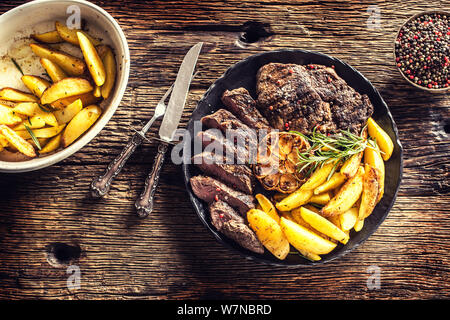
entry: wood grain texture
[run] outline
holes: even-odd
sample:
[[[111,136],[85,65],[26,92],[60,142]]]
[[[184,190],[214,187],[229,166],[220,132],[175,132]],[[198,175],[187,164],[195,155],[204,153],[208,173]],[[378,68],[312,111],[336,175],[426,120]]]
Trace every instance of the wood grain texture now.
[[[450,197],[449,193],[450,113],[450,98],[448,94],[432,95],[409,86],[395,69],[392,56],[393,38],[401,23],[411,15],[429,9],[450,9],[450,1],[289,1],[119,1],[96,1],[117,20],[128,38],[132,60],[130,79],[126,94],[117,112],[102,132],[82,150],[59,164],[36,172],[20,174],[0,174],[0,298],[101,299],[257,298],[266,299],[411,299],[450,298],[449,270]],[[201,73],[194,79],[182,122],[184,126],[197,102],[210,84],[231,65],[253,53],[282,48],[299,48],[322,52],[344,60],[364,74],[377,88],[389,106],[398,126],[405,157],[403,182],[396,203],[384,223],[363,245],[339,260],[314,268],[289,269],[250,262],[219,245],[201,224],[190,204],[181,176],[181,169],[168,161],[164,166],[151,217],[141,221],[135,215],[134,202],[142,190],[156,152],[156,144],[145,142],[130,159],[123,171],[116,179],[107,198],[102,200],[90,199],[89,185],[93,178],[102,172],[127,141],[132,127],[137,127],[149,118],[156,103],[175,78],[179,63],[189,47],[199,41],[206,43],[197,65]],[[79,266],[81,271],[81,288],[71,292],[67,287],[66,266],[49,265],[46,253],[48,246],[55,243],[65,243],[81,250],[80,257],[71,263]],[[245,22],[262,22],[269,36],[247,45],[238,42]],[[368,5],[377,5],[381,10],[381,29],[369,30],[366,25]],[[372,291],[367,288],[368,268],[374,265],[381,268],[381,289]],[[23,1],[10,1],[0,3],[1,14]],[[149,134],[157,134],[156,125]]]

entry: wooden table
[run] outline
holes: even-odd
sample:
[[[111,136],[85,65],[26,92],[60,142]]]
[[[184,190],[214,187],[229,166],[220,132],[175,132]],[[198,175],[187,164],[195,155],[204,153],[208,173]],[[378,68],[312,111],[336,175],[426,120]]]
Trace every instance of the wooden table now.
[[[449,176],[450,130],[450,95],[434,95],[414,88],[405,82],[395,68],[392,55],[392,42],[401,23],[411,15],[429,9],[450,9],[450,1],[359,1],[357,5],[347,1],[230,1],[212,1],[94,1],[117,19],[128,39],[132,59],[130,81],[122,104],[104,130],[86,147],[61,163],[37,172],[18,174],[0,174],[0,298],[112,299],[249,298],[274,299],[346,299],[449,298],[450,216]],[[164,166],[152,216],[142,221],[135,216],[134,202],[142,188],[156,151],[155,144],[147,143],[136,152],[114,184],[108,197],[100,201],[89,198],[89,184],[123,147],[130,134],[130,128],[137,128],[147,120],[160,97],[175,79],[178,66],[187,49],[198,41],[206,43],[198,64],[201,73],[193,82],[182,122],[184,126],[196,104],[209,85],[232,64],[254,53],[283,48],[299,48],[322,52],[344,60],[362,72],[378,89],[393,113],[405,151],[403,181],[397,200],[386,221],[363,245],[339,260],[313,268],[288,269],[249,262],[217,243],[200,222],[191,205],[181,177],[181,168],[170,163]],[[68,264],[79,266],[81,274],[81,289],[70,291],[67,286]],[[367,27],[369,5],[377,5],[382,15],[379,28],[371,29]],[[367,285],[372,265],[380,268],[380,290],[370,290]],[[0,13],[5,12],[24,1],[9,1],[0,5]],[[54,257],[48,261],[48,252],[54,250]],[[157,134],[157,125],[150,133]]]

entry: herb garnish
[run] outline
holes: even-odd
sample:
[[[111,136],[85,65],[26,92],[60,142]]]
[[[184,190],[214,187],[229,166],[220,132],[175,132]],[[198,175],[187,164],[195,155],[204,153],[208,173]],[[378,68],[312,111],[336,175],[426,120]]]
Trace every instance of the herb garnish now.
[[[311,147],[303,151],[298,151],[298,156],[299,160],[297,164],[298,170],[300,173],[306,170],[306,176],[308,176],[318,168],[328,163],[334,163],[334,166],[328,178],[329,179],[336,170],[339,164],[352,156],[361,152],[367,147],[369,140],[365,138],[363,134],[366,128],[364,126],[361,135],[356,135],[347,130],[342,130],[338,133],[333,135],[326,135],[318,131],[314,127],[312,134],[308,136],[296,131],[290,131],[291,133],[299,135],[310,142]]]
[[[12,61],[15,66],[20,72],[23,76],[24,74],[21,68],[14,58],[11,58]]]
[[[25,124],[24,125],[26,129],[30,135],[33,141],[38,149],[41,150],[41,146],[38,139],[37,138],[31,129]]]
[[[49,113],[53,111],[55,111],[55,110],[52,106],[47,104],[46,106],[45,104],[45,108],[43,105],[39,104],[38,103],[39,108],[43,111],[47,113]]]

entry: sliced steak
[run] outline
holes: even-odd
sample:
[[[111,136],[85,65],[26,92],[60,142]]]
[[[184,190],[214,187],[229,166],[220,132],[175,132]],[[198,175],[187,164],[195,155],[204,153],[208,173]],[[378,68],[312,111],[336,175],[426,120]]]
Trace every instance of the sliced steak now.
[[[205,152],[196,155],[192,158],[192,162],[198,166],[205,174],[212,176],[232,187],[247,194],[252,194],[255,183],[255,178],[252,173],[251,169],[244,165],[234,164],[227,164],[225,157],[209,152]]]
[[[256,102],[245,88],[239,88],[230,91],[228,90],[225,91],[222,96],[222,101],[227,108],[235,115],[245,124],[251,128],[258,129],[262,129],[268,131],[272,129],[269,124],[268,120],[262,116],[256,106]]]
[[[217,154],[222,155],[227,159],[227,163],[231,163],[244,164],[248,163],[248,152],[245,148],[241,147],[236,147],[232,142],[225,138],[221,132],[215,129],[209,129],[209,130],[197,132],[196,140],[201,142],[204,148]]]
[[[245,219],[242,217],[231,207],[225,201],[216,201],[210,204],[209,209],[212,223],[215,228],[231,239],[235,241],[243,247],[251,251],[262,254],[264,250],[263,246],[257,238],[255,234],[245,223]]]
[[[235,190],[229,187],[223,183],[213,178],[206,176],[200,176],[191,177],[190,182],[193,191],[195,195],[207,203],[211,203],[214,201],[220,200],[224,201],[237,210],[243,217],[248,210],[255,208],[255,199],[254,197]]]
[[[274,128],[281,130],[289,129],[299,131],[305,134],[310,134],[315,127],[323,133],[335,133],[341,130],[350,130],[354,133],[360,133],[367,120],[373,114],[373,107],[366,95],[361,95],[352,88],[342,79],[336,73],[332,68],[315,65],[304,66],[293,64],[270,63],[260,68],[257,75],[257,81],[258,107]]]

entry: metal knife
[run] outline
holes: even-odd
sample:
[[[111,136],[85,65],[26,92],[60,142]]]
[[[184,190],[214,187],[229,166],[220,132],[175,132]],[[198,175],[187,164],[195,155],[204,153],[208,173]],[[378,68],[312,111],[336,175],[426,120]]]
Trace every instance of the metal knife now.
[[[191,48],[185,56],[179,70],[167,108],[166,112],[161,124],[159,132],[160,143],[158,147],[158,152],[155,158],[152,169],[145,182],[145,189],[135,203],[136,210],[139,217],[144,218],[152,212],[153,208],[153,199],[159,180],[160,173],[169,145],[172,141],[176,130],[179,124],[189,90],[191,80],[203,43],[199,42]]]

